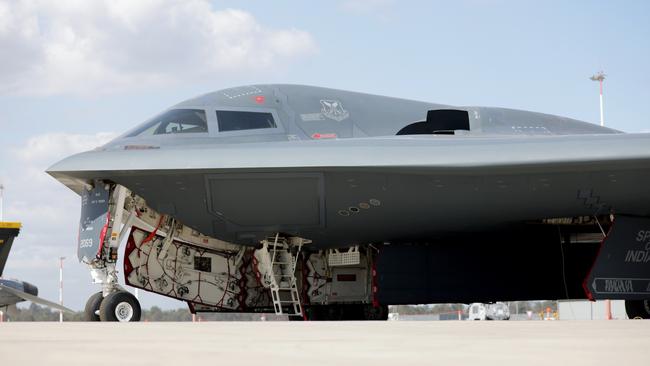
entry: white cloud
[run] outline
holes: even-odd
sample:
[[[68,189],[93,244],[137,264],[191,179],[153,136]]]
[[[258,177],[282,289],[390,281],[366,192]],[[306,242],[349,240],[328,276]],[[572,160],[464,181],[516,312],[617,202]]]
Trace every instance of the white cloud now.
[[[61,158],[79,152],[91,150],[108,142],[118,135],[112,132],[101,132],[96,134],[92,135],[61,133],[52,133],[35,136],[28,139],[25,145],[14,151],[25,163],[36,163],[45,161],[52,163]]]
[[[0,93],[29,94],[48,94],[122,91],[127,89],[152,87],[196,80],[214,79],[235,73],[262,72],[315,52],[317,46],[309,33],[295,29],[273,29],[263,26],[249,13],[236,9],[214,10],[208,0],[112,0],[85,1],[81,0],[48,1],[44,0],[21,1],[0,0],[0,45],[3,55],[0,59]]]
[[[6,153],[13,163],[10,168],[11,174],[4,176],[3,183],[6,188],[5,195],[7,199],[5,210],[6,219],[22,221],[24,229],[20,239],[27,242],[31,246],[57,247],[57,244],[73,245],[78,221],[79,200],[74,193],[45,173],[48,166],[69,155],[92,149],[107,142],[117,134],[111,133],[100,133],[93,135],[54,133],[31,137],[20,147]],[[32,258],[37,258],[44,252],[40,250],[31,252]]]
[[[78,152],[90,150],[107,142],[117,135],[113,133],[100,133],[93,135],[88,135],[57,133],[36,136],[29,139],[21,146],[7,153],[13,163],[10,174],[5,176],[3,180],[6,190],[7,204],[5,208],[6,219],[22,221],[26,230],[23,234],[29,242],[40,245],[48,241],[47,237],[57,237],[59,242],[65,241],[68,246],[76,236],[76,223],[78,219],[79,201],[74,193],[44,172],[52,164],[65,157]]]

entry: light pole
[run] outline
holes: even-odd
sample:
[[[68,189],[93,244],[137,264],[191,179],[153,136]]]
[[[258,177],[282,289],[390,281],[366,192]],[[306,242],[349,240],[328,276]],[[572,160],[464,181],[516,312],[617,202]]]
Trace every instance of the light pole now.
[[[600,125],[604,127],[604,121],[603,100],[603,82],[606,76],[603,71],[600,71],[589,78],[593,81],[597,81],[599,82],[600,92]]]
[[[599,81],[599,89],[600,121],[600,125],[604,127],[604,117],[603,94],[603,82],[606,76],[606,74],[601,70],[589,78],[593,81]],[[611,306],[611,300],[605,300],[605,317],[608,321],[612,319]]]
[[[60,264],[59,268],[60,282],[59,297],[60,305],[63,306],[63,262],[65,258],[65,257],[61,256],[63,257],[59,257]],[[59,310],[59,322],[63,322],[63,310]]]

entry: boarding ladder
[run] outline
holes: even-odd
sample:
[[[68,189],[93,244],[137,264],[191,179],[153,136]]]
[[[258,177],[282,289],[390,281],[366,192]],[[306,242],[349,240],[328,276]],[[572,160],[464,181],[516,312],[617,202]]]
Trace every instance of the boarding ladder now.
[[[304,242],[300,239],[293,243],[276,233],[275,237],[268,238],[263,241],[263,251],[269,254],[271,274],[270,279],[270,286],[275,313],[278,315],[284,315],[302,317],[303,313],[296,281],[295,273],[298,257],[303,243]],[[290,251],[292,247],[297,249],[295,256]],[[289,308],[289,312],[284,311],[285,308]]]

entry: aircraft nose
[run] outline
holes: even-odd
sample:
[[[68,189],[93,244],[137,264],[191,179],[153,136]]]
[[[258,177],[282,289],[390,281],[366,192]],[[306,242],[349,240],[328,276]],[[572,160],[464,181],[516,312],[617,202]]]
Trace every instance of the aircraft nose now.
[[[38,289],[36,286],[31,284],[27,282],[23,282],[23,291],[28,294],[35,296],[38,296]]]

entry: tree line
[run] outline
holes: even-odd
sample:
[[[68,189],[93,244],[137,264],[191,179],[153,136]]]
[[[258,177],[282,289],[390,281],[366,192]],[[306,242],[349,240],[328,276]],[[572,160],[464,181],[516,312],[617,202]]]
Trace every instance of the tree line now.
[[[4,311],[4,321],[13,321],[17,322],[28,321],[59,321],[59,311],[32,303],[29,307],[25,308],[19,307],[14,311]],[[162,322],[168,321],[173,322],[188,322],[194,320],[188,308],[169,309],[165,310],[153,305],[150,309],[142,309],[141,321]],[[283,320],[283,317],[279,317],[274,314],[227,313],[201,313],[194,319],[197,321],[242,321],[267,320]],[[84,321],[84,313],[81,311],[71,313],[63,312],[63,321]]]
[[[467,304],[434,304],[432,305],[400,305],[390,306],[390,311],[404,315],[436,315],[453,313],[458,311],[467,312]],[[5,313],[4,317],[5,321],[59,321],[59,311],[33,304],[26,308],[19,308],[14,312]],[[185,308],[163,310],[155,305],[149,309],[142,309],[141,321],[163,322],[168,321],[180,322],[193,320],[192,314]],[[285,318],[274,314],[244,313],[201,313],[194,319],[198,321],[235,321],[284,320]],[[529,310],[535,314],[543,312],[550,306],[552,312],[557,311],[557,303],[553,301],[522,301],[520,302],[508,302],[511,314],[524,314]],[[84,321],[84,315],[82,311],[71,313],[64,313],[63,321]]]
[[[59,321],[59,311],[32,303],[29,307],[23,308],[19,307],[14,311],[5,312],[5,321]],[[192,317],[188,309],[183,309],[163,310],[154,305],[151,309],[142,309],[142,320],[155,321],[191,321]],[[81,311],[71,313],[63,312],[63,321],[84,321],[84,313]]]

